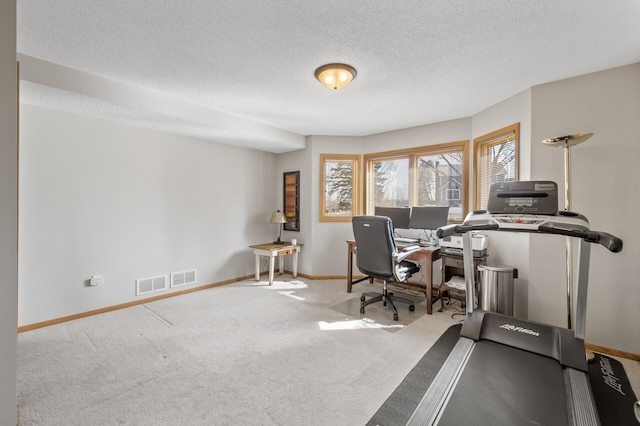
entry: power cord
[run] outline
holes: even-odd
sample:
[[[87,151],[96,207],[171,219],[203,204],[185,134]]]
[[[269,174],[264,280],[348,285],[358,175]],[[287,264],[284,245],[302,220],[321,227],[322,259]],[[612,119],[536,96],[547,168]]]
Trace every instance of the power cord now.
[[[262,259],[263,264],[260,270],[260,274],[266,270],[267,274],[269,270],[269,258],[262,255],[263,259],[263,261]],[[274,277],[283,275],[279,270],[278,268],[277,270],[275,264],[274,267]]]

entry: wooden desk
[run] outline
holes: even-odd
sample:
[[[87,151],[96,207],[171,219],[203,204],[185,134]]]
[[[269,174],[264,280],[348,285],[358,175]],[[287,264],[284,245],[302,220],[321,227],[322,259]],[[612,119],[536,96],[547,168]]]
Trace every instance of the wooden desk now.
[[[424,285],[411,283],[396,283],[402,286],[409,288],[417,287],[426,295],[426,305],[428,314],[432,314],[432,295],[433,291],[432,282],[432,263],[436,260],[440,258],[440,252],[439,247],[430,246],[428,247],[423,247],[406,258],[410,260],[424,262],[426,266],[424,273],[426,281]],[[357,280],[353,281],[353,257],[356,248],[356,244],[354,240],[347,240],[348,248],[348,254],[347,261],[348,265],[347,276],[347,291],[349,294],[352,290],[352,285],[367,279],[373,282],[373,278],[367,277],[361,278]]]
[[[269,257],[269,285],[273,285],[274,274],[275,258],[278,257],[278,264],[280,273],[283,273],[283,264],[282,260],[285,255],[293,255],[293,277],[297,277],[297,270],[298,254],[300,250],[300,246],[298,245],[294,246],[287,242],[283,244],[276,244],[272,243],[253,245],[249,246],[252,248],[255,255],[255,280],[259,282],[260,272],[260,257],[263,256]]]

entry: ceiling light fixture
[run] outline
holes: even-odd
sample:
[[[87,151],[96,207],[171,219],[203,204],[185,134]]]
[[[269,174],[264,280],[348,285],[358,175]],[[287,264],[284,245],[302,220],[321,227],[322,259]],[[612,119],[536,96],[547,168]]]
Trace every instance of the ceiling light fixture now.
[[[334,63],[321,66],[315,72],[315,77],[326,87],[333,90],[337,90],[345,87],[356,77],[357,73],[353,67],[349,65],[338,63]]]

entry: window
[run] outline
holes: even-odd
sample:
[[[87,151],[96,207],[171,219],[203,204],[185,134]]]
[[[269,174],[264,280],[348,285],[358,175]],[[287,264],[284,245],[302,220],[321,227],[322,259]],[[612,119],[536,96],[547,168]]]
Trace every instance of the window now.
[[[447,200],[451,200],[460,201],[460,190],[458,189],[447,189]]]
[[[474,209],[486,209],[490,187],[493,183],[514,181],[518,181],[518,159],[519,137],[519,123],[512,125],[488,134],[474,139],[475,153],[475,196]]]
[[[352,216],[359,214],[359,173],[360,155],[328,154],[321,154],[320,159],[321,174],[320,203],[321,208],[320,215],[320,221],[351,221]]]
[[[373,214],[375,206],[394,207],[433,206],[449,206],[449,221],[461,222],[467,212],[468,160],[468,140],[403,150],[365,155],[366,175],[366,210],[368,214]]]

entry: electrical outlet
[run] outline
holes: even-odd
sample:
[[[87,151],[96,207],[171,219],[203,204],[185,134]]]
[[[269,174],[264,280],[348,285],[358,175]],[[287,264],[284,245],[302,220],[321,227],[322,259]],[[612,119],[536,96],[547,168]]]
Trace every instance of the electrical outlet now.
[[[94,275],[96,276],[91,276],[90,280],[90,284],[91,286],[95,286],[102,285],[104,281],[103,277],[99,275]]]

